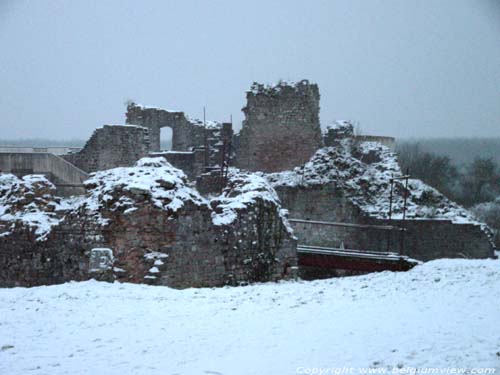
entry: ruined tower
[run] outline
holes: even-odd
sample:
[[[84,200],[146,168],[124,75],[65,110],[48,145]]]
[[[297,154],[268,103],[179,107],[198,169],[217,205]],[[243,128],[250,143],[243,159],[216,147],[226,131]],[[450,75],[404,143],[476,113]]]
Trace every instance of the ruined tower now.
[[[319,94],[318,85],[309,83],[306,79],[296,83],[280,82],[276,85],[270,86],[254,83],[247,93],[247,106],[242,109],[245,115],[242,130],[236,138],[237,153],[236,162],[237,166],[243,169],[254,171],[274,172],[291,169],[308,161],[317,149],[323,146],[319,117]]]

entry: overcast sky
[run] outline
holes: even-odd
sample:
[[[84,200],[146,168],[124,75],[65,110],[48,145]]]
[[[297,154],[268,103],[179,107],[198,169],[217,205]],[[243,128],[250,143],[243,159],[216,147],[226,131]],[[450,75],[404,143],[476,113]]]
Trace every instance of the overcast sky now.
[[[124,123],[124,102],[129,98],[139,103],[184,111],[194,117],[202,117],[202,107],[206,106],[208,119],[227,121],[231,113],[238,129],[243,118],[241,109],[245,104],[245,92],[253,81],[266,82],[307,79],[319,84],[321,96],[321,120],[323,127],[336,119],[350,119],[359,123],[364,133],[405,137],[476,136],[485,137],[500,136],[500,0],[361,1],[269,0],[235,1],[126,1],[122,0],[48,1],[0,0],[0,138],[88,138],[95,127]]]

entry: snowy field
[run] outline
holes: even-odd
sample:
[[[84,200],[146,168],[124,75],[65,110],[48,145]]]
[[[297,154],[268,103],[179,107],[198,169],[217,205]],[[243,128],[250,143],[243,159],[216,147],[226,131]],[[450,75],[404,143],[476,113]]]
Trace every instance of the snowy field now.
[[[353,373],[370,368],[378,373],[408,373],[416,369],[440,368],[446,371],[484,371],[493,367],[500,374],[500,260],[441,260],[427,263],[406,273],[383,273],[318,281],[273,283],[233,288],[175,290],[162,287],[89,281],[47,287],[0,289],[0,374],[212,374],[274,374]]]

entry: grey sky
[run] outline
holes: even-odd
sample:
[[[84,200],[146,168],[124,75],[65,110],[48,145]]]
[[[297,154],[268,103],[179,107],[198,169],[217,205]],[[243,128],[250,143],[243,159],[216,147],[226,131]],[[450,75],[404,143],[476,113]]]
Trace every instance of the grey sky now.
[[[48,1],[0,0],[0,138],[38,137],[64,139],[89,137],[93,129],[107,123],[124,123],[124,101],[130,98],[140,103],[181,110],[194,117],[201,117],[204,104],[209,119],[228,121],[231,113],[237,128],[243,117],[240,109],[245,105],[245,92],[253,81],[272,82],[280,79],[297,80],[307,78],[319,84],[321,96],[321,121],[324,126],[336,119],[349,119],[359,122],[364,133],[402,137],[423,136],[500,136],[500,2],[495,0],[375,1],[290,1],[234,1],[110,1]]]

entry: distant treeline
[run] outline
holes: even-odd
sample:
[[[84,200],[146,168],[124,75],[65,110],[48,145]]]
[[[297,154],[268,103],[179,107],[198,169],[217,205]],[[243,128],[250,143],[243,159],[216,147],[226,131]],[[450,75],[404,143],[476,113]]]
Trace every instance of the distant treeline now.
[[[484,141],[478,144],[478,140],[471,140],[471,146],[463,140],[456,140],[456,149],[451,147],[452,140],[423,140],[421,141],[413,141],[399,142],[396,150],[401,168],[406,172],[407,168],[411,177],[420,179],[438,190],[451,199],[470,209],[479,219],[485,222],[493,229],[496,245],[500,246],[500,144],[498,140]],[[436,148],[442,144],[447,147]],[[434,152],[428,151],[436,147]]]
[[[449,157],[454,164],[458,166],[470,163],[475,158],[491,158],[500,165],[500,138],[493,138],[442,138],[420,139],[408,139],[398,140],[397,144],[401,146],[418,143],[422,151],[429,152],[438,155]]]

